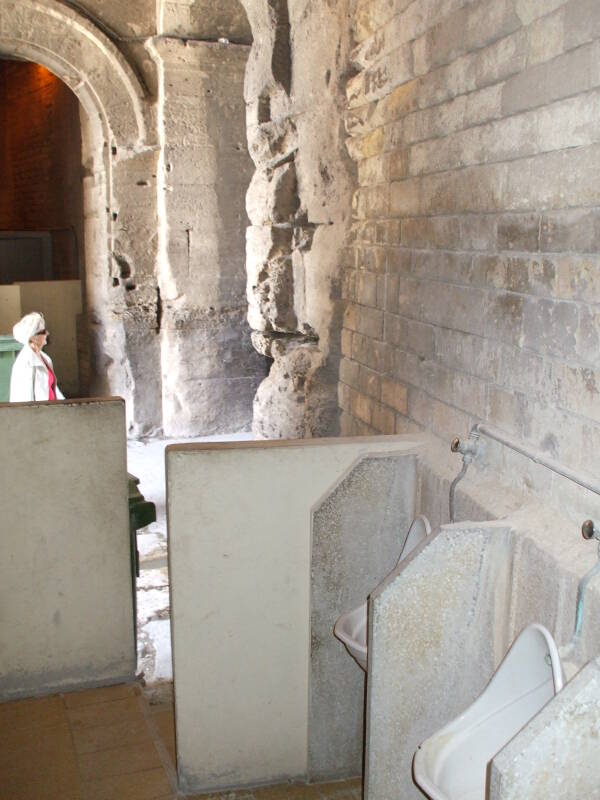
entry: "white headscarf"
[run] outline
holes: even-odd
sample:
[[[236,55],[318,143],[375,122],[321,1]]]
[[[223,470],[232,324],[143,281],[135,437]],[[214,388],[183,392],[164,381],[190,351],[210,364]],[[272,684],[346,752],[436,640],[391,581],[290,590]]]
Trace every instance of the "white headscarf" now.
[[[32,337],[37,333],[45,328],[45,321],[43,315],[38,312],[31,312],[23,317],[19,322],[14,325],[13,330],[13,338],[22,344],[27,345]]]

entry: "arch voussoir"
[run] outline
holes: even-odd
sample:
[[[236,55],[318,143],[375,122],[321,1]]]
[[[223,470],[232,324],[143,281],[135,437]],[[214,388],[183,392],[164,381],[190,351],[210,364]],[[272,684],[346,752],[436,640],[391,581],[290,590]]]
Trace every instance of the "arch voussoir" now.
[[[39,63],[54,73],[74,91],[89,114],[96,113],[103,118],[106,128],[105,135],[110,135],[116,145],[128,149],[142,146],[147,138],[144,103],[145,90],[132,68],[116,46],[101,30],[75,11],[53,0],[18,0],[4,3],[0,9],[0,52],[9,56],[15,56]]]

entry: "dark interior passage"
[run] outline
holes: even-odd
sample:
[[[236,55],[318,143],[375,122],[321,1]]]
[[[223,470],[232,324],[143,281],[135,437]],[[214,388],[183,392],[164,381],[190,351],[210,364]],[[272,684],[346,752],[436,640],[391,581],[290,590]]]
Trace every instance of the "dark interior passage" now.
[[[3,59],[0,65],[0,175],[0,284],[26,280],[59,280],[79,278],[83,254],[83,214],[81,168],[81,135],[78,100],[66,85],[47,69],[35,63]]]

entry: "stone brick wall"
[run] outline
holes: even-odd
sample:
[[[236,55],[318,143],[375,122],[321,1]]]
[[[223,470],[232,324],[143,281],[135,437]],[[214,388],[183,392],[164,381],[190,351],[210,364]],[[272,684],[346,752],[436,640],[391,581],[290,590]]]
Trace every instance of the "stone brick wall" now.
[[[362,0],[353,11],[355,76],[347,84],[347,147],[358,168],[352,237],[345,253],[344,293],[347,301],[343,327],[339,393],[343,434],[403,432],[419,426],[446,439],[484,418],[571,465],[591,471],[599,466],[600,222],[600,4],[592,0],[395,0]]]
[[[83,252],[83,208],[81,174],[81,138],[79,120],[79,104],[74,94],[52,73],[38,65],[16,61],[0,60],[0,106],[2,113],[0,134],[0,230],[18,231],[52,231],[54,277],[58,279],[79,278],[78,255]]]

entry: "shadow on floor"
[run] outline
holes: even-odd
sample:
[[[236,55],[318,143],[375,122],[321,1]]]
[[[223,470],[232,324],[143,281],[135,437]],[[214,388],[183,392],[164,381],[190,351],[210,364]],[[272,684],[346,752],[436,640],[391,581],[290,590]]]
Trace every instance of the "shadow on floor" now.
[[[143,691],[138,684],[124,684],[110,687],[22,700],[0,704],[0,800],[176,800],[175,744],[172,685],[166,684]],[[361,780],[356,780],[316,785],[288,784],[249,790],[194,796],[206,800],[361,800]]]

